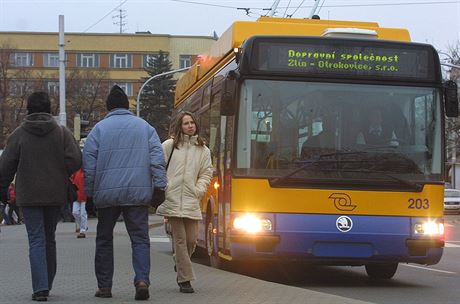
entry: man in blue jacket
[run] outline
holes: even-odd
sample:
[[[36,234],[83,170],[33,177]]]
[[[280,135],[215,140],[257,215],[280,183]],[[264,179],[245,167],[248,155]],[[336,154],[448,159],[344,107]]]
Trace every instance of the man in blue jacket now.
[[[106,101],[107,108],[109,112],[103,120],[96,124],[86,139],[83,154],[83,163],[85,182],[85,190],[89,200],[92,199],[98,211],[98,220],[96,241],[95,270],[99,288],[94,296],[107,298],[112,297],[111,291],[114,267],[113,256],[113,230],[119,215],[123,214],[124,221],[132,243],[132,261],[135,274],[134,283],[136,291],[135,300],[145,300],[149,298],[150,246],[148,219],[148,209],[152,201],[158,204],[164,201],[164,191],[167,185],[164,156],[160,140],[155,129],[145,121],[133,115],[129,110],[129,102],[127,96],[120,87],[115,85],[111,90]]]

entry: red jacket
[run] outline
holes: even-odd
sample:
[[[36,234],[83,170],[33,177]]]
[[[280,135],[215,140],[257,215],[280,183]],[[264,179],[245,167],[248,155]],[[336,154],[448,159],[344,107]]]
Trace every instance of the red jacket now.
[[[15,190],[14,186],[10,185],[8,189],[9,193],[9,201],[13,203],[15,203]]]
[[[77,192],[77,201],[80,202],[86,202],[87,197],[84,191],[84,176],[83,171],[81,168],[73,174],[71,178],[72,182],[76,185],[78,189]]]

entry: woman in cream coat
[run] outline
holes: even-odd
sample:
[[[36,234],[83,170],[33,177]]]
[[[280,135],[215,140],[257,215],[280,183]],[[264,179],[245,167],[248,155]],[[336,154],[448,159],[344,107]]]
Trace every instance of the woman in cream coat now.
[[[194,291],[190,283],[191,280],[195,279],[190,258],[195,249],[198,233],[198,221],[202,219],[200,204],[200,200],[206,192],[211,180],[213,171],[211,161],[210,151],[205,145],[204,141],[199,135],[199,129],[193,114],[189,112],[184,112],[178,118],[174,130],[174,137],[165,141],[162,145],[167,163],[167,175],[168,183],[165,202],[157,208],[157,214],[167,217],[171,227],[174,244],[177,281],[182,293],[193,293]]]

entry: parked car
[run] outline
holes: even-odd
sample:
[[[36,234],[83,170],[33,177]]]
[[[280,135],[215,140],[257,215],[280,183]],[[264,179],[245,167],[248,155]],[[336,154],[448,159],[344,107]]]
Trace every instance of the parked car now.
[[[444,211],[449,212],[459,212],[460,214],[460,190],[454,189],[445,189],[444,192]]]

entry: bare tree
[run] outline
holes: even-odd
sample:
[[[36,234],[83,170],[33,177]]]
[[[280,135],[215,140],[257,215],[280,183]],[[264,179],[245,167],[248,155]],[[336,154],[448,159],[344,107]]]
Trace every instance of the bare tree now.
[[[0,147],[3,147],[5,140],[6,135],[4,130],[7,111],[7,98],[9,95],[9,76],[12,65],[10,59],[13,52],[13,48],[10,43],[6,42],[0,45]]]
[[[90,128],[102,118],[106,111],[105,104],[105,98],[109,84],[107,71],[103,70],[88,70],[72,70],[67,76],[67,91],[68,117],[72,119],[75,114],[80,114],[81,119],[89,121]]]

